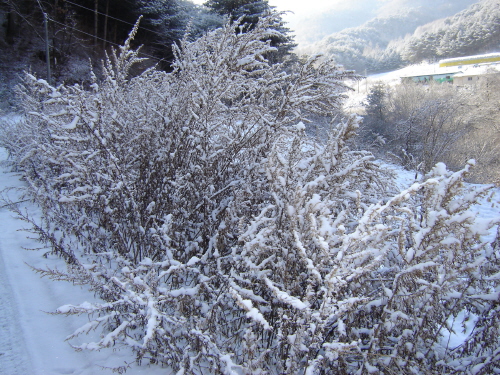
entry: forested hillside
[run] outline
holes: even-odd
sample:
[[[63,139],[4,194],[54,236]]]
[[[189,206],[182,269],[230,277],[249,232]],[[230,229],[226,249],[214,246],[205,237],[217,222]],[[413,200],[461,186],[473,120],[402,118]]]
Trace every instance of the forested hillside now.
[[[412,36],[405,39],[400,52],[403,59],[412,62],[418,62],[424,59],[456,57],[495,51],[500,47],[500,0],[484,0],[451,17],[433,22],[427,25],[418,28]]]
[[[321,51],[332,57],[347,68],[362,72],[366,69],[369,71],[375,71],[399,67],[402,63],[400,56],[396,54],[387,54],[387,47],[394,38],[401,37],[412,32],[415,28],[424,23],[426,18],[422,11],[415,9],[411,9],[403,13],[382,17],[375,18],[359,27],[351,28],[335,33],[315,44],[305,51],[312,54]]]
[[[418,8],[410,9],[403,13],[376,18],[359,27],[349,29],[332,34],[304,51],[310,53],[316,53],[321,50],[349,69],[354,69],[360,72],[378,72],[396,69],[406,64],[419,62],[425,59],[433,59],[445,57],[452,57],[494,51],[499,48],[500,22],[500,0],[482,0],[449,17],[437,20],[433,17],[444,14],[440,12],[428,12],[432,7],[424,9]],[[434,7],[437,11],[439,3]]]

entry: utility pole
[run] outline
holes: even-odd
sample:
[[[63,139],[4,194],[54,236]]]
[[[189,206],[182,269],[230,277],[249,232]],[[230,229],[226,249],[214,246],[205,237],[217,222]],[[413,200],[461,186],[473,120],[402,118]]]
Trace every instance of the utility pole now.
[[[49,43],[48,22],[48,17],[46,13],[44,13],[44,25],[45,29],[46,49],[46,54],[47,74],[47,81],[50,86],[51,82],[51,78],[50,59],[50,48]]]

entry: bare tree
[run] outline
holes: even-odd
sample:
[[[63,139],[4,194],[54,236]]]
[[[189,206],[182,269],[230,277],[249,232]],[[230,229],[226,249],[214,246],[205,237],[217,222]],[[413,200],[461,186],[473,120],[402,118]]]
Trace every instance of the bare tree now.
[[[474,158],[477,162],[477,166],[470,177],[476,182],[489,183],[500,183],[500,74],[495,70],[483,76],[479,80],[474,86],[464,88],[468,93],[469,100],[467,107],[468,111],[467,115],[472,128],[467,137],[463,137],[458,141],[451,154],[451,159],[456,160],[456,165],[449,165],[455,167],[466,159]]]
[[[465,136],[471,129],[470,125],[468,95],[458,91],[450,85],[434,84],[423,85],[410,82],[401,84],[393,88],[387,90],[380,103],[376,103],[376,109],[373,103],[368,103],[366,124],[371,130],[375,109],[378,118],[383,118],[383,123],[379,120],[375,129],[386,141],[385,149],[395,154],[401,158],[406,166],[426,173],[438,162],[449,162],[451,153],[458,140]],[[467,160],[461,160],[462,165]],[[454,167],[459,163],[453,163]]]

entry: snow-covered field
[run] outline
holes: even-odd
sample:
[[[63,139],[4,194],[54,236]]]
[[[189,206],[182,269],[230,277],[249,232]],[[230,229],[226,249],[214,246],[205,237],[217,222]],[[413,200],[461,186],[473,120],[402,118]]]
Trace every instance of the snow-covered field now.
[[[28,251],[24,248],[35,248],[41,246],[22,231],[28,225],[14,217],[3,202],[0,206],[0,224],[2,229],[0,240],[0,375],[41,374],[83,374],[112,373],[109,367],[124,365],[126,361],[132,362],[133,357],[128,349],[114,351],[111,349],[100,352],[76,352],[64,339],[71,333],[87,321],[87,316],[67,317],[53,315],[46,313],[55,311],[58,307],[70,303],[78,304],[84,301],[95,301],[93,294],[84,288],[59,281],[55,282],[45,278],[41,278],[28,265],[41,268],[64,268],[64,262],[52,256],[43,256],[48,249]],[[21,185],[19,175],[8,171],[3,165],[0,169],[0,190]],[[163,374],[170,372],[166,369],[131,364],[127,374]],[[497,216],[500,210],[497,202],[485,202],[477,208],[479,215],[486,217]],[[400,187],[411,185],[414,174],[403,171],[393,166],[396,170]],[[450,337],[452,345],[460,343],[465,335],[458,332]],[[15,189],[3,193],[15,202],[18,198]],[[28,203],[20,203],[32,213],[37,214],[36,208]],[[4,149],[0,149],[0,161],[6,160],[7,155]]]

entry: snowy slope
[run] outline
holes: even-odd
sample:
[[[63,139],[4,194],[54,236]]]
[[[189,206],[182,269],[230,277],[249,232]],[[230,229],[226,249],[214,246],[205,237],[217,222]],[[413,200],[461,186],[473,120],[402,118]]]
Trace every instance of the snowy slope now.
[[[438,63],[432,63],[422,62],[422,63],[410,65],[397,70],[371,75],[359,81],[352,81],[347,84],[354,90],[348,93],[349,97],[343,106],[350,112],[355,113],[363,113],[363,104],[372,86],[380,82],[390,86],[394,86],[401,83],[401,77],[407,77],[421,75],[428,75],[441,74],[449,68],[440,68]],[[478,65],[465,65],[455,69],[467,75],[483,75],[487,73],[489,69],[500,70],[500,65],[496,64],[482,64]]]
[[[439,63],[431,64],[427,63],[423,63],[411,65],[397,70],[371,75],[359,81],[348,82],[348,84],[353,90],[348,93],[349,97],[344,104],[344,108],[351,113],[363,113],[364,109],[363,104],[372,86],[380,82],[393,86],[401,83],[401,77],[422,74],[432,74],[439,70]]]

